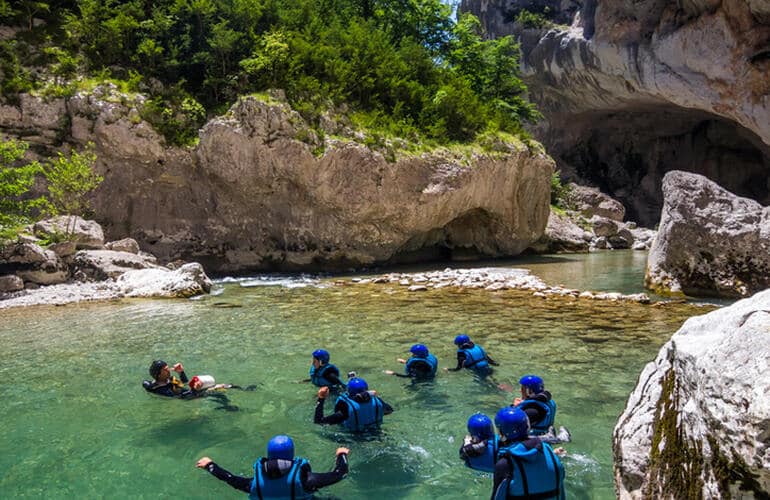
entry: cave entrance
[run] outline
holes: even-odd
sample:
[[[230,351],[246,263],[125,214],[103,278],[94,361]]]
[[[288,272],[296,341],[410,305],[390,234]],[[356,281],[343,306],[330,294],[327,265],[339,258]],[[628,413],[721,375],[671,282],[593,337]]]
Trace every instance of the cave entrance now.
[[[435,228],[412,237],[396,251],[386,264],[407,264],[430,261],[469,261],[502,256],[496,240],[501,232],[501,225],[499,221],[485,210],[479,208],[468,211],[457,217],[441,228]]]
[[[756,134],[737,124],[712,114],[672,107],[661,107],[653,109],[631,110],[609,113],[595,113],[573,116],[568,120],[551,120],[551,123],[569,123],[570,129],[553,130],[543,139],[566,179],[595,185],[624,204],[626,208],[626,218],[647,227],[653,227],[658,223],[663,201],[660,183],[664,174],[672,170],[681,170],[701,174],[737,195],[753,199],[765,205],[770,204],[770,147],[762,142]]]

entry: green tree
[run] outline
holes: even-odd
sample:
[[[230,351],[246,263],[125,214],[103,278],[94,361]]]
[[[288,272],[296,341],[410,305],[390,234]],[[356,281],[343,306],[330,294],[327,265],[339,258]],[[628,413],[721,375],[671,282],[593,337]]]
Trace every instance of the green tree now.
[[[48,183],[48,197],[51,205],[50,214],[85,215],[90,205],[86,195],[94,189],[102,182],[103,178],[93,171],[96,158],[93,144],[89,144],[82,152],[72,151],[69,157],[59,152],[56,158],[47,160],[42,170]]]
[[[16,140],[0,141],[0,238],[4,239],[15,233],[15,229],[19,226],[29,223],[34,212],[45,205],[45,199],[41,197],[30,197],[29,192],[33,185],[36,177],[42,170],[41,165],[35,161],[25,163],[23,159],[28,148],[28,143]]]

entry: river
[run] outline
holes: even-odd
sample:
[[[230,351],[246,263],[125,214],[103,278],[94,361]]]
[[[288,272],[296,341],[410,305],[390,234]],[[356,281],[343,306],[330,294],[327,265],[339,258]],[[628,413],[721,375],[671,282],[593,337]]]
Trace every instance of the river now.
[[[215,295],[192,300],[129,300],[69,306],[0,310],[0,366],[3,424],[0,428],[0,489],[3,497],[152,498],[239,498],[243,495],[193,465],[204,454],[235,474],[250,475],[252,464],[272,435],[285,432],[295,439],[298,454],[309,458],[315,471],[330,470],[336,446],[349,446],[351,471],[346,480],[322,491],[336,498],[442,499],[485,498],[491,494],[491,477],[463,467],[457,456],[468,416],[479,410],[491,416],[516,395],[495,385],[514,386],[523,373],[540,374],[558,404],[557,425],[567,426],[574,437],[565,460],[568,498],[613,499],[611,431],[642,368],[687,317],[711,310],[695,304],[651,305],[534,297],[528,292],[444,289],[415,293],[394,285],[336,286],[333,278],[302,277],[219,280]],[[313,349],[327,348],[343,373],[352,369],[397,410],[386,418],[381,434],[364,439],[312,424],[315,389],[301,380],[306,377]],[[497,264],[530,268],[547,282],[575,288],[633,293],[641,291],[645,254],[631,251],[544,257]],[[400,367],[395,358],[406,357],[413,342],[426,343],[443,367],[455,365],[454,336],[465,331],[501,363],[493,383],[476,380],[468,373],[440,373],[434,382],[415,385],[382,372]],[[257,386],[255,391],[229,390],[230,407],[223,408],[210,398],[187,401],[168,400],[146,394],[140,384],[153,358],[184,362],[188,375],[211,374],[220,382]]]

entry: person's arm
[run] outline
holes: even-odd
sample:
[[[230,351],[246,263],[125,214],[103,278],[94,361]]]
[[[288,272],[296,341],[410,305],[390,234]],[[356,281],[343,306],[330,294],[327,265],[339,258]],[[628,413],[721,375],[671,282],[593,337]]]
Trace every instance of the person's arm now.
[[[546,412],[541,408],[537,406],[532,405],[525,408],[523,410],[527,415],[530,423],[534,424],[539,422],[546,417]]]
[[[335,385],[340,385],[345,386],[345,384],[340,380],[339,375],[338,373],[333,371],[329,371],[329,373],[325,374],[325,378],[331,382]]]
[[[499,363],[494,360],[487,354],[485,356],[488,363],[493,366],[499,366]]]
[[[220,467],[208,457],[203,457],[197,462],[196,466],[206,470],[217,478],[226,482],[232,487],[243,492],[250,493],[251,488],[252,478],[248,478],[234,475],[228,471]]]
[[[445,368],[449,371],[458,371],[462,369],[464,365],[466,357],[464,352],[458,352],[457,355],[457,366],[454,368]]]
[[[382,401],[383,409],[383,415],[388,415],[392,413],[393,413],[394,409],[387,403],[380,398],[381,403]]]
[[[494,472],[494,476],[493,488],[491,498],[493,500],[496,498],[497,491],[501,486],[504,480],[511,478],[511,466],[510,462],[508,458],[503,457],[496,462]]]
[[[335,412],[327,416],[323,415],[324,402],[329,393],[329,387],[321,387],[318,392],[318,397],[315,410],[314,419],[314,423],[323,425],[324,424],[338,424],[343,422],[348,418],[347,409],[347,405],[343,404],[335,407]]]
[[[312,473],[309,463],[304,465],[300,472],[300,477],[304,491],[315,491],[319,489],[336,483],[343,479],[349,470],[347,458],[349,451],[347,448],[338,448],[336,452],[336,458],[335,467],[332,471],[325,473]]]

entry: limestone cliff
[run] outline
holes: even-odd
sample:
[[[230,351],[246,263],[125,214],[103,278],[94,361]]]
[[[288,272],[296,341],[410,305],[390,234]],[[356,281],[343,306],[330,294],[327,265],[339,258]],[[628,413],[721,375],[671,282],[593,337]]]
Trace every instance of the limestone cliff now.
[[[768,498],[770,491],[770,379],[770,291],[766,290],[723,309],[689,319],[660,351],[656,359],[645,367],[614,430],[613,446],[617,495],[619,499]]]
[[[513,34],[522,42],[522,69],[532,97],[547,119],[535,133],[567,176],[595,184],[627,206],[627,217],[651,228],[658,220],[663,200],[659,184],[666,171],[681,170],[700,173],[735,193],[770,205],[770,186],[767,175],[770,168],[770,2],[735,0],[697,0],[682,2],[671,0],[574,1],[568,0],[463,0],[461,10],[477,14],[491,37]],[[542,29],[527,28],[514,21],[522,10],[539,13],[552,23]]]
[[[80,145],[93,140],[98,158],[97,170],[106,178],[94,194],[93,207],[109,238],[130,236],[163,261],[179,259],[200,261],[210,271],[325,269],[434,258],[513,257],[542,235],[548,216],[552,160],[544,153],[522,146],[510,147],[504,152],[464,154],[441,152],[401,156],[395,161],[387,161],[382,155],[350,140],[327,138],[319,157],[319,139],[302,119],[284,103],[249,97],[239,100],[227,114],[211,121],[201,130],[199,144],[193,148],[166,147],[162,138],[139,116],[142,98],[123,96],[106,88],[94,94],[80,94],[68,100],[46,101],[23,95],[20,107],[0,106],[0,130],[7,135],[24,136],[38,147]]]

